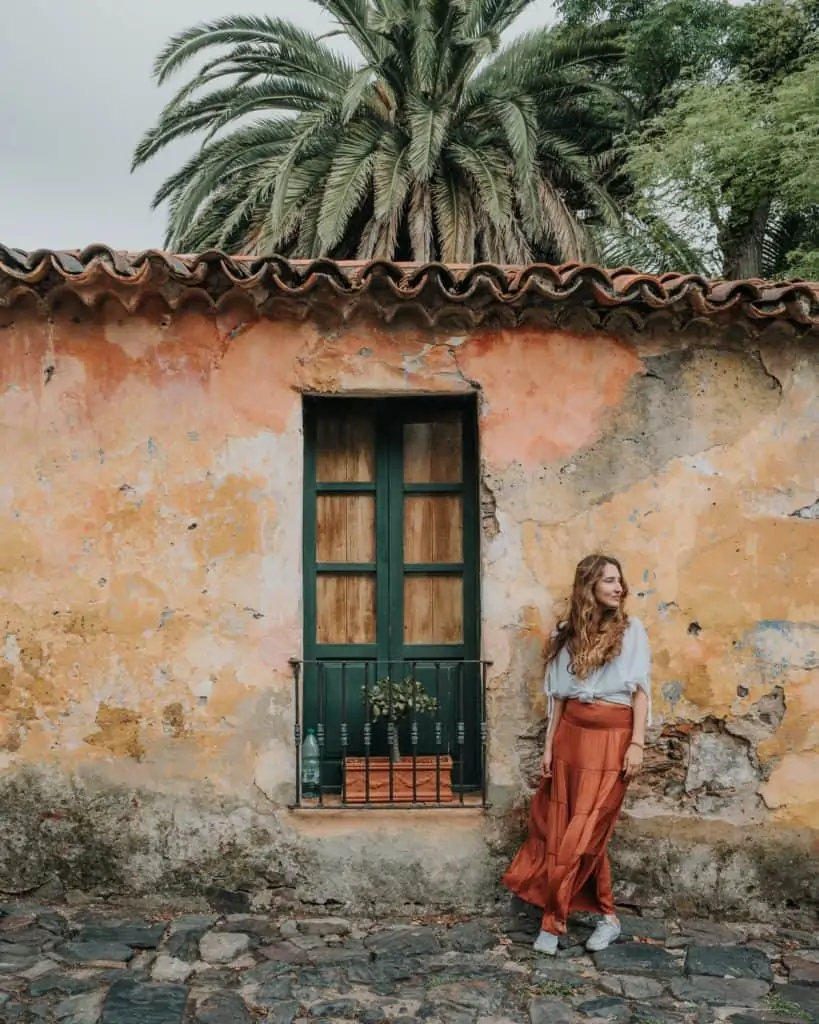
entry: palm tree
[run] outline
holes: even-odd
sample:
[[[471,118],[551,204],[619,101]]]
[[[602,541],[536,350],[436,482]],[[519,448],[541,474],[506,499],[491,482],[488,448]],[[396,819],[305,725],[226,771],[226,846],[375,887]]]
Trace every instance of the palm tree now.
[[[762,244],[762,276],[771,279],[780,279],[793,276],[810,277],[816,273],[815,268],[819,263],[819,206],[809,206],[799,209],[791,209],[781,204],[775,204],[768,222]],[[803,268],[800,263],[809,265]]]
[[[615,30],[606,28],[568,33],[541,28],[501,46],[501,36],[533,0],[313,0],[336,20],[334,35],[345,35],[357,54],[348,60],[322,38],[279,18],[233,16],[196,26],[171,39],[155,62],[155,77],[161,85],[195,57],[210,56],[172,99],[136,149],[134,167],[141,165],[174,140],[203,132],[201,149],[159,188],[153,205],[170,204],[166,244],[179,252],[215,246],[251,254],[276,252],[296,257],[372,258],[517,263],[536,257],[570,261],[590,255],[589,223],[615,221],[618,211],[602,183],[606,153],[624,113],[623,105],[599,73],[622,57]]]
[[[610,267],[632,267],[642,273],[659,275],[671,272],[694,274],[706,277],[719,276],[719,266],[702,238],[691,240],[684,231],[678,231],[664,218],[657,214],[638,216],[628,211],[614,228],[603,227],[595,231],[595,238],[601,264]]]

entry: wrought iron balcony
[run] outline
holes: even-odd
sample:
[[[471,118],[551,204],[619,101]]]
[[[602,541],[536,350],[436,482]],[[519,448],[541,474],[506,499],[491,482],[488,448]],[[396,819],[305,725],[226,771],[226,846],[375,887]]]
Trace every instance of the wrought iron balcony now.
[[[327,659],[314,661],[292,660],[295,690],[296,807],[322,809],[346,806],[367,809],[390,807],[413,809],[434,807],[459,809],[486,805],[486,681],[489,662],[462,660],[396,660]],[[314,734],[316,758],[309,756]]]

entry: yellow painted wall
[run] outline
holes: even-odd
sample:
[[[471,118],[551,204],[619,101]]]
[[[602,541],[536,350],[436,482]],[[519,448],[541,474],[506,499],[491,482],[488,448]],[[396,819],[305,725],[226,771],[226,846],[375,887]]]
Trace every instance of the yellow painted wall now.
[[[675,829],[739,847],[750,833],[792,837],[801,850],[819,834],[819,480],[819,351],[808,342],[683,344],[675,337],[610,336],[530,328],[453,336],[374,324],[320,331],[315,325],[189,313],[126,315],[113,309],[43,317],[28,309],[5,313],[0,334],[0,616],[0,800],[7,843],[0,874],[16,884],[39,884],[57,870],[71,886],[196,888],[211,875],[227,882],[299,889],[305,863],[324,863],[286,805],[293,799],[293,684],[288,659],[301,653],[301,392],[396,394],[479,391],[483,521],[482,585],[484,657],[493,660],[489,701],[491,814],[472,829],[489,850],[480,885],[490,885],[510,811],[522,802],[536,765],[542,717],[542,646],[578,559],[593,548],[621,557],[632,589],[631,608],[647,625],[655,652],[655,721],[649,771],[629,799],[633,826],[672,834]]]

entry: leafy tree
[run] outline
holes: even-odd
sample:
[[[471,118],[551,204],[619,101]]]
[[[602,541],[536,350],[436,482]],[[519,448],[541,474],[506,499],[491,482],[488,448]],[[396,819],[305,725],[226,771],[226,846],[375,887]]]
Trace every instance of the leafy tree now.
[[[614,66],[609,73],[618,87],[631,98],[639,118],[654,116],[673,103],[683,90],[692,84],[725,76],[728,53],[729,28],[733,14],[729,0],[557,0],[565,25],[572,27],[588,27],[601,24],[619,28],[626,53],[624,61]]]
[[[813,56],[817,56],[817,33],[819,29],[819,0],[758,0],[735,9],[727,50],[730,62],[739,70],[741,78],[763,85],[776,82],[796,71],[803,69]]]
[[[608,187],[626,213],[620,227],[599,229],[599,244],[607,263],[625,262],[655,272],[674,269],[736,277],[811,275],[819,262],[819,170],[817,166],[819,107],[819,0],[755,0],[737,7],[713,0],[560,0],[559,6],[568,24],[588,25],[600,21],[622,23],[627,59],[609,73],[614,84],[633,100],[641,121],[623,138],[620,153],[609,162],[617,171]]]
[[[155,75],[161,85],[196,58],[207,58],[171,100],[135,150],[135,168],[180,137],[202,135],[202,147],[158,191],[153,205],[170,204],[166,245],[182,251],[214,246],[254,253],[277,251],[295,256],[380,257],[418,260],[524,262],[536,256],[569,261],[592,253],[588,224],[616,221],[617,209],[601,180],[614,133],[624,120],[617,92],[605,75],[623,56],[617,32],[612,26],[556,32],[545,27],[501,45],[501,39],[532,0],[313,0],[327,11],[356,50],[357,59],[342,57],[326,40],[279,18],[233,16],[200,25],[173,37],[156,60]]]
[[[727,0],[557,0],[567,29],[602,25],[619,32],[625,51],[625,59],[604,70],[607,82],[630,99],[634,117],[625,124],[608,157],[606,184],[625,216],[615,225],[598,224],[593,228],[601,261],[611,266],[629,265],[654,274],[678,270],[704,274],[715,272],[713,255],[703,244],[702,231],[693,230],[690,222],[643,192],[626,165],[632,143],[646,122],[669,110],[690,87],[706,81],[717,84],[728,75],[727,50],[733,8]]]
[[[722,272],[728,277],[753,277],[787,271],[791,259],[783,247],[784,238],[798,236],[796,248],[810,244],[816,221],[811,212],[819,203],[819,60],[814,60],[770,86],[739,78],[716,87],[698,86],[688,91],[672,109],[650,124],[639,143],[632,148],[628,169],[651,207],[674,211],[691,238],[693,221],[705,210],[717,252],[722,256]]]

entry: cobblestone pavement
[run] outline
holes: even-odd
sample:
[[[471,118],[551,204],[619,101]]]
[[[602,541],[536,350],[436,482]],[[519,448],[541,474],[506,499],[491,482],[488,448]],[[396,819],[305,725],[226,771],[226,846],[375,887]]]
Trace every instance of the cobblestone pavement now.
[[[20,903],[0,907],[0,1021],[69,1024],[317,1024],[341,1021],[447,1024],[581,1024],[593,1021],[654,1024],[706,1024],[721,1019],[736,1024],[819,1021],[819,931],[744,926],[624,917],[623,939],[602,953],[586,955],[582,944],[591,930],[587,922],[575,922],[556,959],[533,954],[531,944],[536,922],[523,910],[492,919],[368,922],[330,917],[287,919],[271,914],[187,914],[144,917],[112,909],[49,907]]]

